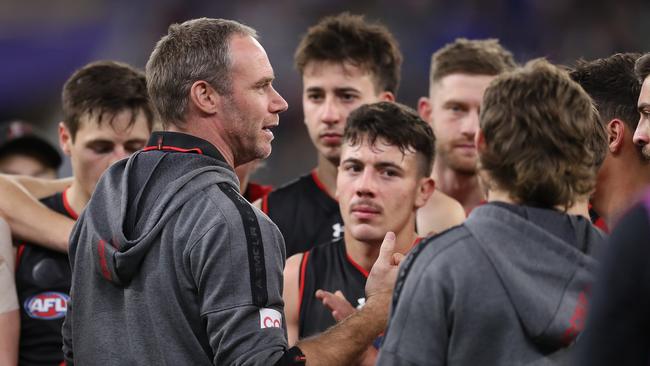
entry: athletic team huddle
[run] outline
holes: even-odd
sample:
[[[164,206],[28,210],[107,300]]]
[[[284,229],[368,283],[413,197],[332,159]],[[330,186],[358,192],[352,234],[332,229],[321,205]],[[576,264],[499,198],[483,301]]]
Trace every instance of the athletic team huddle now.
[[[499,41],[458,39],[432,53],[428,95],[419,99],[416,110],[396,102],[402,59],[398,43],[385,26],[345,13],[324,18],[305,32],[294,54],[295,66],[302,77],[304,122],[319,159],[313,170],[276,189],[248,180],[261,161],[270,155],[273,132],[288,104],[273,87],[274,71],[254,29],[234,21],[203,18],[172,25],[153,50],[144,73],[117,61],[97,61],[80,68],[64,83],[62,94],[63,119],[58,128],[61,150],[70,157],[74,177],[56,180],[1,175],[0,266],[0,364],[41,365],[77,364],[278,365],[553,365],[646,364],[650,358],[643,330],[646,306],[644,245],[650,228],[644,194],[650,179],[650,54],[623,53],[562,68],[541,58],[519,65]],[[0,150],[0,170],[8,173],[9,154]]]

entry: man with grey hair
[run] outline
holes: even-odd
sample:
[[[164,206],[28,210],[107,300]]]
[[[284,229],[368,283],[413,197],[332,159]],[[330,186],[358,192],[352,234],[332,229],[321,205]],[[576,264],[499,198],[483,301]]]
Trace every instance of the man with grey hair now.
[[[306,340],[289,349],[286,342],[282,296],[282,272],[285,256],[282,235],[270,220],[241,197],[234,167],[270,155],[273,136],[271,129],[278,125],[278,116],[288,105],[273,87],[274,73],[267,56],[253,29],[233,21],[201,18],[170,26],[168,34],[159,41],[147,64],[147,84],[152,101],[166,131],[152,134],[147,147],[108,170],[99,183],[91,201],[71,235],[70,260],[73,271],[71,299],[64,327],[64,350],[67,363],[92,364],[266,365],[323,364],[346,364],[365,349],[386,325],[388,304],[400,257],[393,254],[394,235],[388,235],[378,261],[368,281],[366,308],[317,339]]]

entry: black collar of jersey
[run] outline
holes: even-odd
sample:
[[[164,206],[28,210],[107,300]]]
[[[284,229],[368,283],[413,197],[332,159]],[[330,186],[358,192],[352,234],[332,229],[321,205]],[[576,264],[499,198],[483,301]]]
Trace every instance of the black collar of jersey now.
[[[222,154],[218,151],[216,147],[207,141],[198,137],[184,133],[164,131],[165,132],[153,132],[146,146],[143,151],[159,150],[186,153],[196,153],[214,158],[223,162],[226,163],[226,161]]]

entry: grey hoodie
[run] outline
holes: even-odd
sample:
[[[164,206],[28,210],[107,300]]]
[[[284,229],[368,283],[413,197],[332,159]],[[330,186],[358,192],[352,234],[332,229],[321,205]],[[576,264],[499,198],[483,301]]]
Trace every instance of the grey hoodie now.
[[[78,220],[71,236],[70,259],[73,268],[71,298],[63,329],[65,361],[85,365],[234,365],[273,364],[287,348],[282,312],[281,283],[284,260],[284,245],[278,229],[267,217],[244,201],[238,193],[238,178],[215,148],[205,141],[189,135],[165,132],[152,134],[148,148],[114,165],[103,175],[86,209]]]
[[[588,292],[596,266],[592,253],[604,240],[604,235],[585,218],[567,215],[551,210],[501,204],[487,204],[475,209],[464,224],[425,241],[412,252],[403,264],[396,288],[390,322],[378,361],[378,365],[544,365],[571,364],[573,349],[570,345],[582,329]]]

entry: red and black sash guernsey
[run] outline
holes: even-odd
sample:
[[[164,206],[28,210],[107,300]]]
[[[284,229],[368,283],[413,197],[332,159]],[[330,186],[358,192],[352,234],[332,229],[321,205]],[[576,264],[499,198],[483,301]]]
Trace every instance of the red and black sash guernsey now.
[[[63,361],[61,328],[67,309],[71,280],[71,272],[67,254],[50,250],[43,247],[27,243],[18,246],[16,271],[15,276],[21,316],[21,323],[19,357],[19,365],[56,365]],[[70,208],[64,192],[46,198],[40,201],[51,209],[66,216],[76,220],[78,215]]]
[[[338,290],[342,291],[347,300],[355,307],[365,303],[365,288],[368,272],[351,258],[347,253],[343,239],[339,239],[328,243],[316,246],[304,254],[300,264],[299,281],[299,339],[320,333],[336,323],[330,312],[315,295],[316,290],[323,289],[333,293]],[[420,237],[414,243],[414,247],[420,242]]]
[[[340,213],[338,202],[326,192],[314,171],[277,189],[264,197],[262,203],[262,209],[278,227],[284,237],[287,257],[306,251],[317,245],[341,238],[343,234],[343,223]]]

